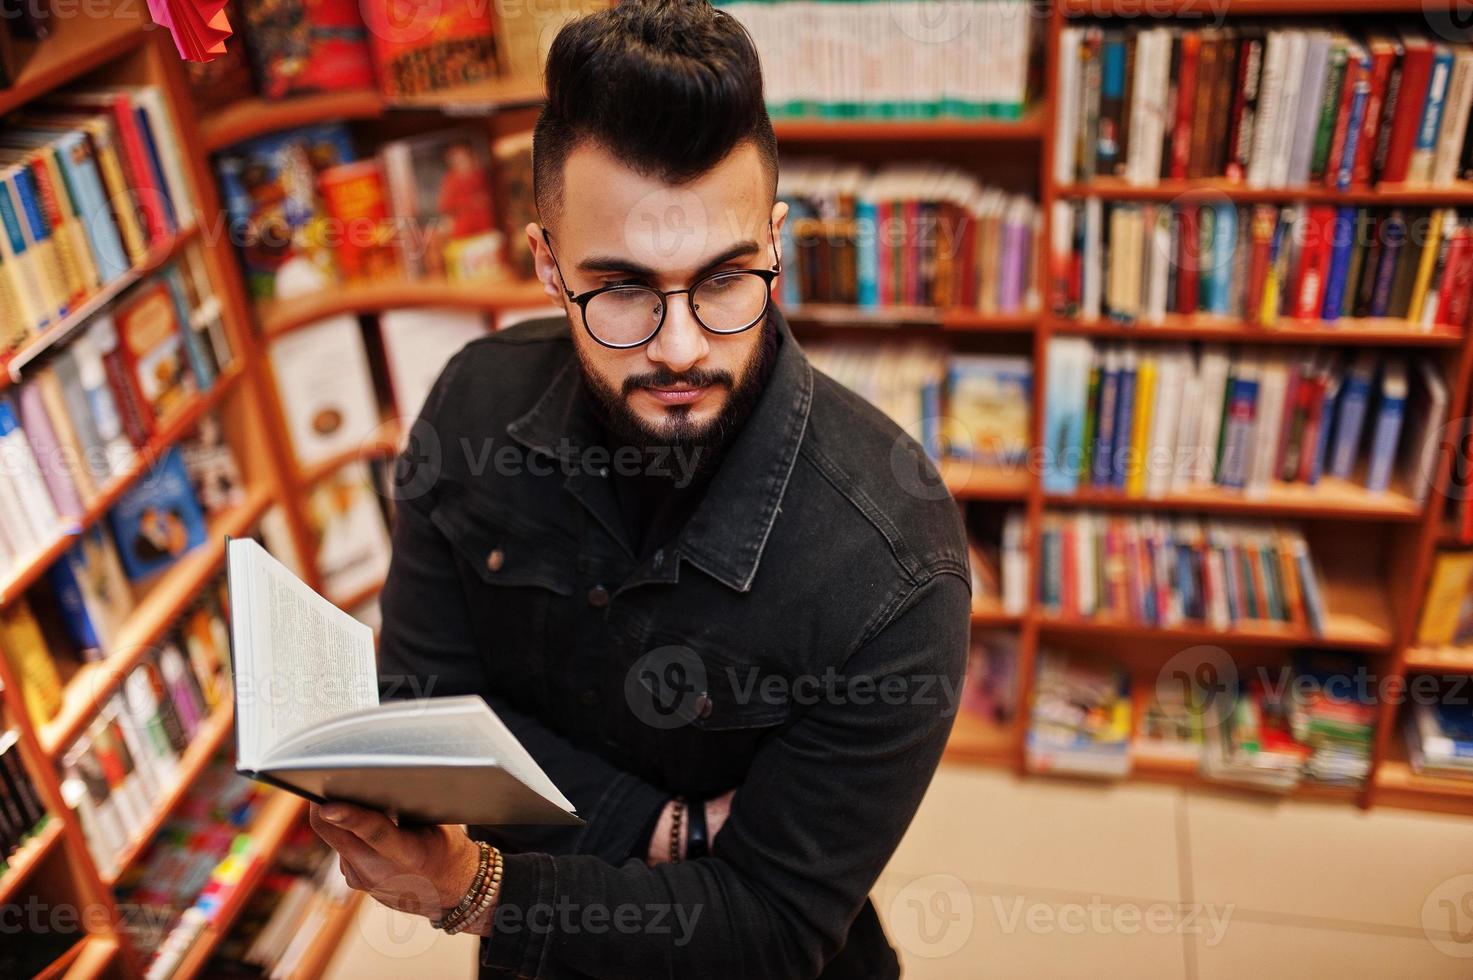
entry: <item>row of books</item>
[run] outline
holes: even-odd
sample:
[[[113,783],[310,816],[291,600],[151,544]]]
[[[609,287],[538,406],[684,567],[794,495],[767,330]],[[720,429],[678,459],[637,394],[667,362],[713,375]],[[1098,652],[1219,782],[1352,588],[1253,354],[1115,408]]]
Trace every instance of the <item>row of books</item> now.
[[[871,402],[921,443],[935,460],[947,455],[993,466],[1021,466],[1030,444],[1028,427],[1031,413],[1032,359],[1023,356],[952,354],[942,348],[919,342],[883,344],[865,343],[816,343],[805,346],[805,352],[815,367]]]
[[[222,55],[207,63],[188,62],[191,87],[197,104],[211,109],[257,95],[273,100],[315,93],[376,88],[388,96],[417,96],[504,78],[536,79],[541,58],[557,29],[567,20],[606,5],[598,0],[575,0],[554,4],[494,4],[457,0],[438,2],[432,30],[382,4],[359,4],[349,0],[275,0],[271,3],[249,2],[227,4],[230,23],[241,27]]]
[[[45,109],[24,111],[0,136],[0,254],[0,363],[103,289],[145,261],[150,249],[162,245],[197,221],[176,131],[159,89],[151,86],[123,86],[59,94],[49,99]]]
[[[97,525],[78,535],[72,547],[51,566],[43,579],[0,611],[0,644],[19,675],[21,694],[38,726],[55,717],[63,705],[64,674],[71,674],[74,665],[103,659],[120,652],[123,633],[140,593],[129,581],[151,578],[206,541],[206,525],[178,452],[172,450],[157,473],[126,493],[110,515],[108,532]],[[184,620],[184,636],[191,642],[202,643],[209,634],[207,620],[197,613]]]
[[[228,934],[220,941],[203,974],[219,980],[295,976],[326,921],[342,909],[352,893],[342,874],[337,857],[306,823],[298,825],[275,852],[271,869],[264,874],[236,918]]]
[[[1306,779],[1325,785],[1360,786],[1368,777],[1377,706],[1351,689],[1338,687],[1330,681],[1353,678],[1366,667],[1362,658],[1335,652],[1295,653],[1291,664],[1280,670],[1263,670],[1212,695],[1227,702],[1198,703],[1192,694],[1169,684],[1144,685],[1116,662],[1079,652],[1044,649],[1038,655],[1032,716],[1026,739],[1026,760],[1031,771],[1113,778],[1127,775],[1136,761],[1194,764],[1205,779],[1274,792],[1290,791]]]
[[[1000,530],[985,537],[973,536],[968,545],[973,611],[979,613],[998,607],[1006,615],[1021,616],[1026,609],[1028,591],[1026,517],[1023,507],[1010,507],[1001,514]]]
[[[196,281],[172,265],[124,293],[113,307],[93,317],[66,347],[51,350],[37,368],[27,367],[26,380],[0,400],[0,440],[11,463],[0,476],[0,575],[51,544],[56,535],[89,510],[114,479],[135,469],[157,431],[171,425],[197,394],[212,388],[233,357],[215,304],[197,289]]]
[[[783,162],[777,194],[791,209],[783,230],[784,273],[780,282],[780,300],[791,309],[804,302],[850,304],[866,309],[902,306],[975,309],[988,313],[1016,313],[1038,308],[1036,268],[1041,219],[1035,200],[981,184],[975,177],[955,167],[939,164],[893,164],[871,171],[861,166],[808,160]]]
[[[122,920],[123,927],[144,961],[146,978],[164,980],[174,973],[258,863],[269,859],[251,829],[274,792],[236,773],[229,759],[219,758],[198,775],[153,840],[145,854],[120,876],[116,890],[117,902],[134,912]]]
[[[1446,185],[1473,170],[1473,145],[1468,138],[1468,117],[1473,104],[1473,45],[1447,43],[1423,29],[1369,30],[1287,26],[1276,23],[1235,22],[1232,26],[1066,27],[1060,32],[1054,176],[1061,184],[1113,175],[1142,186],[1164,179],[1219,177],[1261,188],[1323,186],[1338,190],[1384,184]]]
[[[483,127],[461,126],[386,143],[374,154],[360,156],[345,125],[330,123],[286,131],[237,144],[216,156],[215,166],[249,289],[255,298],[269,300],[319,291],[337,282],[378,280],[394,276],[465,281],[503,276],[514,258],[505,245],[524,236],[519,228],[498,227],[490,137]],[[530,182],[519,168],[529,163],[524,140],[507,140],[503,155],[507,161],[504,194],[530,198]],[[520,198],[506,216],[521,218],[529,204]]]
[[[1408,748],[1408,757],[1413,770],[1419,774],[1452,778],[1473,779],[1473,709],[1466,697],[1438,699],[1430,703],[1420,702],[1410,705],[1404,730]]]
[[[1069,619],[1127,623],[1166,628],[1195,623],[1221,630],[1251,624],[1276,623],[1323,636],[1327,610],[1308,544],[1299,528],[1262,522],[1201,520],[1193,517],[1170,518],[1147,514],[1101,513],[1081,510],[1043,515],[1038,600],[1046,613]]]
[[[25,845],[45,828],[51,819],[36,783],[29,773],[21,756],[18,731],[13,728],[0,728],[0,880],[3,880],[11,860]]]
[[[1049,304],[1054,314],[1090,320],[1105,317],[1124,324],[1159,323],[1169,314],[1205,314],[1272,326],[1284,317],[1332,324],[1348,316],[1406,320],[1412,330],[1462,329],[1473,294],[1473,219],[1453,209],[1360,208],[1345,206],[1115,203],[1091,200],[1055,202],[1049,265]]]
[[[102,875],[118,874],[118,856],[155,816],[159,802],[177,785],[179,759],[202,732],[212,713],[230,701],[227,630],[220,607],[207,595],[195,614],[207,620],[202,629],[182,633],[147,652],[124,680],[119,690],[107,698],[83,734],[65,750],[61,763],[63,795],[68,806],[76,812],[89,849]]]
[[[1385,492],[1394,485],[1420,503],[1428,494],[1450,398],[1437,364],[1428,358],[1383,357],[1369,350],[1353,356],[1335,350],[1229,349],[1216,345],[1139,345],[1066,337],[1049,342],[1043,485],[1048,492],[1073,493],[1081,486],[1115,490],[1129,496],[1157,497],[1210,485],[1262,495],[1280,481],[1315,485],[1325,476],[1361,484],[1373,493]]]
[[[761,58],[769,113],[775,118],[926,118],[943,117],[1015,119],[1021,118],[1035,82],[1037,46],[1041,35],[1032,6],[1025,0],[900,0],[879,4],[856,0],[816,3],[787,0],[717,0],[716,5],[741,22],[752,38]]]
[[[1465,548],[1443,548],[1435,554],[1416,634],[1416,643],[1429,646],[1473,644],[1473,551]]]

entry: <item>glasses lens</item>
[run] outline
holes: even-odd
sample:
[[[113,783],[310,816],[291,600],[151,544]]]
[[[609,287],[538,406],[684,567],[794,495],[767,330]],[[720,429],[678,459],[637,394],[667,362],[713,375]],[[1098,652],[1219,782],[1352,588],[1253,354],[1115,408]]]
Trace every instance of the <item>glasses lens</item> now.
[[[659,293],[643,287],[631,286],[613,289],[593,297],[586,306],[585,315],[588,328],[597,339],[606,344],[620,346],[640,344],[650,338],[659,327],[664,313],[664,298]]]
[[[768,285],[764,277],[748,272],[735,271],[714,276],[702,282],[691,296],[697,318],[709,330],[723,333],[741,331],[754,325],[766,309],[768,298]]]

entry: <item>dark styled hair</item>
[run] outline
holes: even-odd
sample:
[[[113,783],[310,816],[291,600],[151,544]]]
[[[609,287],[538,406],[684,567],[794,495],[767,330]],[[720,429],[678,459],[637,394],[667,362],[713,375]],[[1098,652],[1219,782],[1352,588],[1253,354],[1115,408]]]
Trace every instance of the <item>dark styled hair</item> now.
[[[545,221],[555,215],[561,202],[563,167],[572,149],[586,141],[593,142],[636,171],[675,184],[685,183],[710,170],[742,142],[753,141],[776,187],[777,144],[763,98],[762,68],[750,37],[738,21],[703,0],[625,0],[612,7],[568,23],[558,34],[550,49],[545,71],[547,100],[535,127],[533,146],[535,200]]]

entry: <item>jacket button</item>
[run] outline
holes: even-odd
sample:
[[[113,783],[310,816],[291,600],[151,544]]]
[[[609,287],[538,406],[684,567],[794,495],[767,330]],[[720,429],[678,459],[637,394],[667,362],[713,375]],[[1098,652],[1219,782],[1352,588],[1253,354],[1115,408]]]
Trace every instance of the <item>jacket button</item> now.
[[[600,702],[600,695],[596,689],[589,688],[580,693],[578,699],[580,704],[585,707],[591,708],[597,706]]]
[[[696,699],[694,705],[696,717],[703,720],[710,717],[714,709],[714,703],[708,693],[702,692]]]
[[[589,605],[595,608],[602,608],[607,606],[610,600],[610,593],[603,585],[596,585],[588,591],[587,598]]]
[[[495,548],[487,554],[486,565],[489,570],[493,572],[499,571],[503,567],[505,559],[504,551],[499,548]]]

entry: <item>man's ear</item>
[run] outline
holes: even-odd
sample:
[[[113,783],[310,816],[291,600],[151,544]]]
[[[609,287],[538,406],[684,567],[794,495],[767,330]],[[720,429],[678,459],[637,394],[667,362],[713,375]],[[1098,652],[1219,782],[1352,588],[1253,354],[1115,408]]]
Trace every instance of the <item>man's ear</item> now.
[[[559,306],[566,307],[566,294],[552,255],[543,237],[541,225],[533,221],[524,228],[534,262],[534,275],[543,284],[545,292]]]
[[[784,224],[789,212],[789,204],[784,201],[777,201],[774,205],[771,212],[771,222],[774,245],[780,265],[783,259],[782,250],[782,240],[781,235]]]

